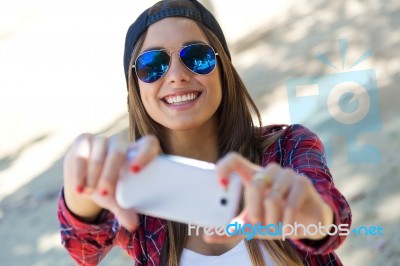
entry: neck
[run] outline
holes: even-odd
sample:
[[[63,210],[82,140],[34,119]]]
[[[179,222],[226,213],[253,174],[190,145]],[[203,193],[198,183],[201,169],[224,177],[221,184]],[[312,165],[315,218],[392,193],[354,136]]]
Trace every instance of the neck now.
[[[185,131],[173,131],[171,130],[167,132],[167,138],[166,142],[167,153],[175,155],[187,157],[200,160],[209,162],[214,163],[218,160],[218,140],[216,126],[208,126],[204,128]]]

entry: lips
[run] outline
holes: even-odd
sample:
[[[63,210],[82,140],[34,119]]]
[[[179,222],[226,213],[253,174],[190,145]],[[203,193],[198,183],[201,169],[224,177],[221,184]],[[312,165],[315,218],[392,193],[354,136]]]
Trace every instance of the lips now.
[[[186,93],[180,94],[169,95],[163,98],[163,101],[168,104],[171,105],[181,105],[189,103],[195,100],[200,96],[201,92],[190,92]]]

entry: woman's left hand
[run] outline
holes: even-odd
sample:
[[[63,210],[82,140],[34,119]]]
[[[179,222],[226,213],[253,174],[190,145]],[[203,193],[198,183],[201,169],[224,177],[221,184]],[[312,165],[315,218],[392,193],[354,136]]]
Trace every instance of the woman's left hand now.
[[[244,210],[233,220],[241,225],[248,224],[254,225],[258,223],[264,226],[273,224],[292,225],[299,224],[304,225],[307,229],[307,225],[326,226],[333,223],[333,210],[322,198],[313,185],[310,179],[304,175],[299,174],[290,168],[284,168],[275,163],[270,163],[264,168],[252,163],[237,153],[230,153],[217,162],[217,169],[218,175],[222,184],[229,182],[228,178],[233,172],[240,176],[244,186]],[[305,238],[316,240],[322,239],[326,236],[325,231],[314,234],[315,229],[311,228],[312,233],[308,234],[298,227],[297,234],[286,235],[286,238],[290,238],[294,239]],[[215,234],[211,236],[204,235],[205,241],[212,243],[221,243],[229,240],[232,237],[227,235],[220,236]],[[271,239],[283,239],[275,234],[256,234],[254,238]],[[242,234],[242,238],[247,237]]]

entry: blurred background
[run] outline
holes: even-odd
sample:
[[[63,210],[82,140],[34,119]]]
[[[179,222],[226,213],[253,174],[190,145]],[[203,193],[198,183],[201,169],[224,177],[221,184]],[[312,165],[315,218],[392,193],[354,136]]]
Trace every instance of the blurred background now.
[[[141,12],[156,1],[90,0],[85,1],[1,0],[0,5],[0,256],[2,265],[75,265],[61,246],[56,213],[56,204],[59,191],[62,186],[62,161],[66,150],[76,136],[83,132],[111,134],[127,129],[126,87],[123,73],[122,60],[125,34],[128,27]],[[348,133],[343,136],[329,127],[331,117],[318,115],[327,114],[327,103],[317,97],[318,93],[311,93],[319,104],[315,111],[303,105],[309,113],[302,121],[313,130],[328,130],[335,137],[330,164],[336,185],[349,201],[353,214],[353,226],[383,226],[383,236],[364,236],[350,235],[337,252],[345,265],[400,265],[400,234],[397,229],[400,221],[400,160],[397,153],[400,149],[400,123],[398,101],[400,97],[400,2],[372,0],[307,1],[303,0],[260,1],[252,0],[233,2],[209,0],[203,2],[217,16],[229,43],[234,63],[262,113],[264,124],[298,122],[290,108],[295,102],[287,87],[288,81],[306,77],[331,77],[336,74],[366,70],[373,71],[374,107],[378,114],[366,125],[378,125],[372,130],[368,127],[349,127],[349,132],[356,128],[357,142],[373,146],[380,157],[372,162],[351,163],[349,152]],[[131,264],[130,259],[117,247],[100,265],[116,265]],[[368,50],[372,54],[353,68],[352,64]],[[345,58],[338,40],[347,40]],[[350,99],[349,104],[361,104],[360,98]],[[330,59],[322,62],[316,58],[322,54]],[[295,111],[302,113],[302,107]]]

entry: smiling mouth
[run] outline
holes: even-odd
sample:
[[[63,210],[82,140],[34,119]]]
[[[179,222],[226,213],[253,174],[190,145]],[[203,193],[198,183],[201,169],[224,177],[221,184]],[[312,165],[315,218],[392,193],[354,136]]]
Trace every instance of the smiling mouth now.
[[[163,101],[168,104],[171,105],[181,105],[186,104],[195,100],[200,96],[201,92],[192,92],[187,94],[168,96],[163,98]]]

